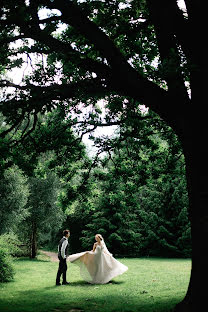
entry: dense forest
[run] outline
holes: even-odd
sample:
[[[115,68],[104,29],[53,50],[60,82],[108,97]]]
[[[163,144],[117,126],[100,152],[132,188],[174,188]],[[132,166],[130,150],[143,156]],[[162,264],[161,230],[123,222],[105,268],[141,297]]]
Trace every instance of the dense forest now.
[[[191,250],[190,229],[187,210],[188,202],[185,175],[184,157],[179,143],[175,134],[160,118],[150,111],[142,112],[139,105],[135,111],[126,110],[113,136],[94,136],[92,131],[90,138],[98,150],[93,154],[89,154],[78,133],[86,133],[81,122],[74,116],[63,119],[64,110],[57,108],[48,113],[39,116],[36,129],[19,144],[15,142],[24,135],[24,129],[25,125],[7,135],[1,145],[1,152],[6,154],[1,164],[1,211],[0,215],[1,229],[1,234],[10,233],[16,234],[18,238],[27,248],[31,257],[36,257],[38,247],[45,247],[56,248],[63,227],[71,229],[70,252],[91,249],[96,232],[101,233],[105,238],[109,248],[115,255],[131,257],[152,256],[190,257]],[[91,119],[102,120],[101,110],[97,109],[88,113]],[[2,117],[1,124],[3,131],[9,127]],[[125,107],[127,100],[117,98]]]

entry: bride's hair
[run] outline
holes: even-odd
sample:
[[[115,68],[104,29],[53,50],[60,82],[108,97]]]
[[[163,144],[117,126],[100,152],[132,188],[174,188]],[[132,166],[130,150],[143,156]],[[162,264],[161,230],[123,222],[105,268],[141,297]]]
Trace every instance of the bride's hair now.
[[[100,238],[101,242],[103,239],[103,238],[101,234],[95,234]]]

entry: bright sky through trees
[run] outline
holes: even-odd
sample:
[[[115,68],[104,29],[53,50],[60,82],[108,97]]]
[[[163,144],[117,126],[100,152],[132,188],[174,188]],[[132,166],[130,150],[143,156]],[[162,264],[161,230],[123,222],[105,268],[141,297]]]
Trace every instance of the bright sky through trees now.
[[[41,59],[42,63],[46,62],[46,56],[39,55],[39,56],[30,53],[29,55],[23,55],[22,58],[23,56],[24,63],[21,68],[16,68],[11,71],[7,73],[7,75],[10,81],[11,81],[15,84],[20,84],[25,75],[32,73],[34,69],[34,65],[36,61]],[[108,136],[112,136],[117,128],[119,126],[110,126],[108,127],[99,127],[94,130],[93,135],[96,136],[101,136],[103,135]],[[83,136],[83,141],[86,145],[90,153],[90,154],[94,154],[97,148],[93,147],[93,142],[89,140],[89,133],[88,133]],[[48,14],[54,13],[52,14],[60,15],[60,11],[56,10],[43,9],[39,11],[39,18],[42,19],[47,18]],[[102,118],[104,118],[105,114],[105,102],[103,101],[99,101],[98,104],[102,112]],[[178,0],[178,6],[186,13],[186,9],[184,0]],[[21,40],[17,40],[15,43],[11,43],[11,44],[15,49],[15,46],[20,45],[21,45]],[[60,32],[64,30],[65,26],[63,23],[59,28],[58,32]],[[142,104],[141,109],[145,112],[146,108]],[[26,3],[30,1],[28,0],[27,0]],[[29,38],[29,44],[30,42],[31,38],[30,40]],[[58,81],[58,76],[57,78],[57,83]]]

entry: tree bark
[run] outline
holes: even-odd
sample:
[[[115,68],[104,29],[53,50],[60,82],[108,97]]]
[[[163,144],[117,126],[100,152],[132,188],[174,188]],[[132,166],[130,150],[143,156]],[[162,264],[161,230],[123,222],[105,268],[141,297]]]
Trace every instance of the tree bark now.
[[[36,223],[33,223],[32,227],[31,238],[31,243],[30,254],[30,258],[33,259],[36,257],[37,253],[37,228]]]
[[[206,138],[208,131],[208,127],[206,118],[201,117],[200,124],[192,119],[192,126],[186,127],[186,131],[187,135],[183,143],[184,152],[186,163],[186,171],[189,199],[189,215],[191,223],[192,247],[192,265],[190,281],[186,295],[183,301],[176,306],[175,311],[179,312],[192,311],[204,311],[206,305],[208,270],[207,263],[208,265],[208,243],[207,245],[208,237],[208,152],[206,144]],[[206,116],[205,112],[203,115]]]

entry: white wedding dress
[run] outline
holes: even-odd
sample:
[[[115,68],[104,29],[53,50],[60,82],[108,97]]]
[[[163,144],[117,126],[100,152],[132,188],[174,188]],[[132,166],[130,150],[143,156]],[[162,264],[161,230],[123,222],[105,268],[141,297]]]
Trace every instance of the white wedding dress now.
[[[80,273],[83,279],[88,282],[94,284],[106,284],[115,277],[123,273],[128,270],[128,267],[124,265],[120,262],[116,260],[108,250],[103,240],[100,245],[97,245],[95,251],[87,251],[71,255],[68,258],[70,262],[75,264],[80,267]]]

